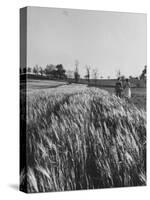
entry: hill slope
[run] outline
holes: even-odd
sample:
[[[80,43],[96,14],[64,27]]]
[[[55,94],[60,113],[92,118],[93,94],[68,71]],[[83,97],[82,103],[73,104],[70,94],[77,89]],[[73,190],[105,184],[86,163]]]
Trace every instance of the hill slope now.
[[[92,88],[90,89],[77,89],[73,91],[61,90],[57,93],[51,94],[47,92],[42,92],[39,94],[31,94],[28,99],[27,130],[27,149],[28,153],[27,160],[28,164],[27,175],[27,192],[33,192],[56,191],[99,188],[129,186],[146,185],[146,115],[143,110],[139,110],[133,105],[128,104],[125,100],[120,99],[112,95],[105,91],[98,89]],[[24,187],[24,178],[21,179],[22,187]],[[22,171],[22,177],[25,176],[23,169]]]

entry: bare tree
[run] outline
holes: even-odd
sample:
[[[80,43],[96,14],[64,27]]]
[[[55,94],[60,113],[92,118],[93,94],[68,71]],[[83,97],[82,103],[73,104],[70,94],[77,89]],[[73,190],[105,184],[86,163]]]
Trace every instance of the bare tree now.
[[[80,77],[78,69],[79,63],[79,61],[77,60],[75,60],[75,66],[74,77],[76,82],[78,82],[78,81]]]
[[[91,68],[90,65],[86,65],[85,67],[86,69],[86,73],[88,73],[84,76],[87,78],[88,82],[89,85],[90,79],[90,72]]]

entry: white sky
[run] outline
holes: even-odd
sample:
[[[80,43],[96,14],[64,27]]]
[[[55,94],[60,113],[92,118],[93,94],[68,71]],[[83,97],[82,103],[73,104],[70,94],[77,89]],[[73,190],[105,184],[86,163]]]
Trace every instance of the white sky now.
[[[91,69],[97,68],[99,72],[99,76],[108,77],[106,76],[115,77],[116,75],[116,71],[120,68],[121,73],[126,76],[130,75],[135,76],[139,75],[147,63],[146,18],[146,14],[138,14],[115,12],[93,11],[65,9],[43,8],[37,7],[28,7],[27,13],[28,17],[27,44],[27,63],[28,67],[32,67],[36,64],[44,67],[48,64],[63,64],[65,69],[70,70],[74,70],[75,66],[75,59],[79,60],[79,71],[82,76],[86,75],[85,64],[91,65]]]

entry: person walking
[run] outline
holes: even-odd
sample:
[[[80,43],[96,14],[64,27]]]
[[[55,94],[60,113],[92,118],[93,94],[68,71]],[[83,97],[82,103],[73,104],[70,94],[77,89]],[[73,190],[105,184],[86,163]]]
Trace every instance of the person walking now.
[[[122,96],[123,87],[122,86],[122,82],[120,78],[118,78],[118,79],[115,86],[116,96],[121,98]]]
[[[126,79],[124,89],[124,94],[125,98],[130,99],[131,97],[131,86],[129,80],[130,79]]]

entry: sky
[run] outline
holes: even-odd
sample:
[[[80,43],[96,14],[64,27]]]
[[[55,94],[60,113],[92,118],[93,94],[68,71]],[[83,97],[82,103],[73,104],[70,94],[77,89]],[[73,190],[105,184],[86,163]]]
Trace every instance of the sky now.
[[[28,7],[27,12],[27,67],[32,67],[37,64],[44,68],[48,64],[63,64],[64,68],[71,71],[75,69],[75,60],[79,60],[79,72],[82,78],[86,73],[85,65],[90,65],[92,74],[93,69],[97,69],[99,76],[115,78],[118,70],[120,70],[122,75],[127,77],[131,75],[134,76],[139,76],[144,67],[147,63],[147,55],[146,14],[142,14],[115,12],[81,10],[49,8],[33,7]]]

